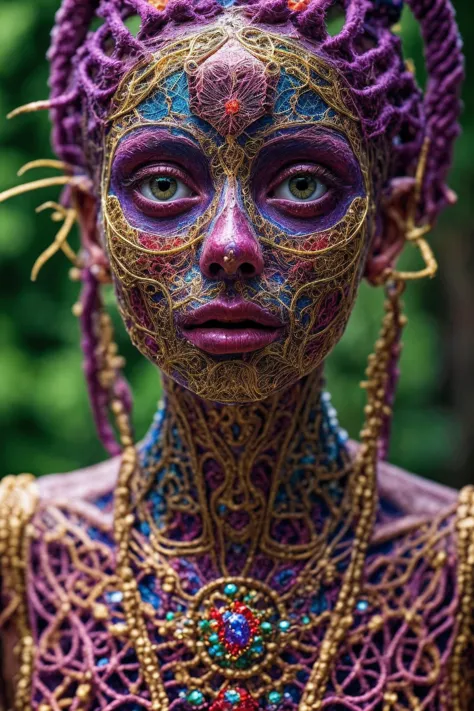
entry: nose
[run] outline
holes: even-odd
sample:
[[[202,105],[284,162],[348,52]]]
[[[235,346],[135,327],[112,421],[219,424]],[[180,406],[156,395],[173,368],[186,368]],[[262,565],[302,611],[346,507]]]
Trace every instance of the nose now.
[[[260,246],[253,233],[246,217],[236,197],[235,190],[232,186],[227,193],[224,208],[214,225],[211,232],[205,240],[200,259],[200,267],[203,274],[207,277],[213,279],[248,279],[260,275],[263,270],[263,258]]]

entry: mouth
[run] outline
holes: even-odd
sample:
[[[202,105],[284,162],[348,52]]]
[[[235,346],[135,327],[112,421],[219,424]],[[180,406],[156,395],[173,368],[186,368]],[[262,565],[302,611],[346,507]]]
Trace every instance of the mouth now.
[[[279,337],[283,328],[281,321],[263,308],[245,300],[229,301],[219,299],[194,310],[181,319],[180,323],[182,335],[194,345],[205,352],[215,355],[223,355],[249,353],[269,345]]]

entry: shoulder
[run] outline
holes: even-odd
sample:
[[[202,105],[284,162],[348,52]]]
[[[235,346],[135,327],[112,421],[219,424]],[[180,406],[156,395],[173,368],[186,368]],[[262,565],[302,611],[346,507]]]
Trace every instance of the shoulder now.
[[[441,512],[445,509],[456,505],[459,497],[459,492],[446,486],[428,480],[385,462],[380,462],[378,476],[378,483],[380,498],[390,500],[402,512],[408,516],[432,516]]]
[[[428,480],[387,462],[378,462],[377,483],[379,502],[379,528],[384,528],[403,531],[426,521],[430,521],[454,513],[459,503],[459,491]],[[356,458],[359,445],[355,442],[350,442],[350,451],[352,456]]]
[[[31,474],[12,475],[5,477],[0,483],[0,552],[2,572],[8,563],[7,558],[12,557],[11,542],[15,539],[20,546],[29,524],[37,525],[40,519],[47,520],[53,525],[53,520],[57,518],[56,513],[61,512],[62,517],[66,516],[73,519],[77,522],[86,521],[88,526],[96,524],[103,528],[110,528],[112,523],[113,497],[121,459],[117,457],[96,465],[72,472],[47,475],[36,479]]]
[[[64,508],[86,514],[89,518],[98,516],[102,519],[110,513],[112,509],[114,491],[120,466],[120,457],[116,457],[98,464],[78,470],[66,473],[60,473],[43,476],[37,482],[40,507],[51,507]]]

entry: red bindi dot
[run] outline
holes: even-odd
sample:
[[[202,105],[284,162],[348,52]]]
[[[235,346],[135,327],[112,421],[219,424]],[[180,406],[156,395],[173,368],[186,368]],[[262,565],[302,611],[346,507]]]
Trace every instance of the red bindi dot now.
[[[240,109],[240,104],[239,100],[235,99],[231,99],[226,102],[225,106],[225,110],[226,114],[230,115],[234,115],[238,113]]]

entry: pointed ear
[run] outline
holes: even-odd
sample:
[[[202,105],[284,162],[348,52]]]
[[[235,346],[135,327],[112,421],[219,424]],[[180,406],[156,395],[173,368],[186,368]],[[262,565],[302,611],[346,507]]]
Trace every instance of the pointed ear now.
[[[405,229],[408,208],[415,184],[415,179],[406,177],[393,179],[383,195],[381,207],[378,215],[376,231],[372,241],[367,260],[364,275],[369,282],[374,285],[379,284],[384,272],[388,269],[394,268],[398,257],[404,246],[406,238]]]
[[[75,196],[75,202],[78,213],[78,222],[81,234],[81,243],[85,261],[100,281],[111,282],[108,258],[100,238],[100,234],[98,224],[98,205],[96,197],[89,193],[81,192],[77,192]]]

